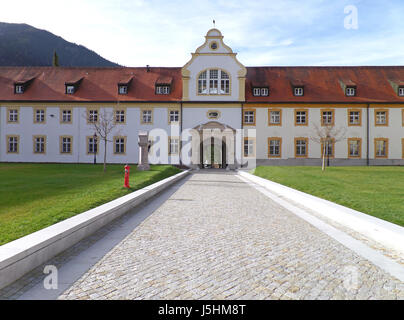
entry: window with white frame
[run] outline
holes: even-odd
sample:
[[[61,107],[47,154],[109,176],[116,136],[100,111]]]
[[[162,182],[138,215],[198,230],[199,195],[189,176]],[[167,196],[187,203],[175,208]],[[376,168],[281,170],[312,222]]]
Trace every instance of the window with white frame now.
[[[255,112],[253,111],[244,111],[244,124],[254,124],[255,122]]]
[[[269,157],[280,157],[281,149],[281,140],[278,138],[269,138],[268,147],[268,153]]]
[[[88,148],[87,152],[90,154],[94,154],[98,153],[98,139],[96,139],[92,136],[90,137],[88,137]]]
[[[66,85],[66,93],[69,94],[73,94],[75,91],[75,87],[72,85]]]
[[[156,94],[169,94],[170,92],[170,86],[166,85],[159,85],[157,86],[156,87]]]
[[[386,125],[387,123],[387,112],[385,111],[376,111],[376,125]]]
[[[261,96],[268,96],[269,94],[269,89],[267,88],[261,88]]]
[[[37,123],[41,123],[45,121],[45,110],[43,109],[36,109],[35,112],[35,122]]]
[[[307,123],[307,111],[296,111],[296,125],[306,125]]]
[[[45,137],[35,137],[34,140],[34,153],[45,153]]]
[[[90,123],[94,123],[98,121],[98,110],[89,110],[88,113],[88,122]]]
[[[22,85],[16,85],[15,88],[15,93],[18,94],[22,94],[24,91],[24,86]]]
[[[169,154],[178,154],[179,152],[179,139],[177,138],[170,138],[169,141]]]
[[[282,123],[281,122],[281,111],[279,110],[271,110],[269,116],[269,123],[273,125]]]
[[[230,78],[228,74],[224,71],[217,69],[211,69],[203,71],[199,76],[198,79],[198,94],[230,94]]]
[[[333,123],[333,111],[322,111],[322,124],[325,125],[332,125]]]
[[[386,157],[387,155],[387,140],[385,139],[377,139],[375,142],[375,156],[378,157]]]
[[[170,110],[169,113],[169,119],[170,123],[173,122],[178,122],[179,120],[179,111],[177,110]]]
[[[400,96],[404,96],[404,87],[399,87],[398,91],[398,95]]]
[[[115,137],[114,142],[114,153],[117,154],[121,154],[125,153],[125,138],[123,137]]]
[[[62,122],[66,123],[70,123],[72,118],[71,117],[71,110],[62,110]]]
[[[244,156],[247,157],[254,156],[255,152],[254,151],[254,140],[252,139],[245,138],[244,141]]]
[[[8,122],[18,122],[18,109],[9,109],[9,113]]]
[[[71,137],[61,137],[61,153],[71,153],[72,150],[71,145]]]
[[[261,88],[255,87],[253,89],[253,96],[261,96]]]
[[[307,156],[307,140],[305,139],[296,139],[296,146],[295,144],[296,150],[296,156],[299,157],[303,157]]]
[[[126,85],[120,85],[118,88],[119,94],[127,94],[128,90],[128,86]]]
[[[349,157],[360,157],[360,140],[358,139],[348,139],[349,147]]]
[[[360,115],[360,111],[349,111],[349,124],[352,125],[359,125],[361,122]]]
[[[303,96],[303,91],[304,93],[303,87],[294,87],[294,95],[297,96]]]
[[[142,113],[142,122],[145,123],[152,123],[152,110],[143,110]]]
[[[355,91],[356,93],[355,87],[347,87],[346,90],[346,96],[355,96]]]
[[[18,153],[18,136],[9,136],[8,139],[8,150],[7,148],[8,153]]]
[[[116,110],[115,113],[115,122],[118,123],[124,123],[125,121],[125,110]]]

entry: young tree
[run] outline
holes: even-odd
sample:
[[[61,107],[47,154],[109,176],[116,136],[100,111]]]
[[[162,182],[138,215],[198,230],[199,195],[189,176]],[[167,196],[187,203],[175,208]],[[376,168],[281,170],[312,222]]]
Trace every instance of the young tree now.
[[[58,67],[59,65],[58,55],[57,54],[55,50],[54,52],[52,62],[52,66],[54,67]]]
[[[103,171],[106,172],[107,149],[107,143],[112,141],[109,137],[114,128],[115,128],[116,124],[113,112],[109,112],[104,109],[103,112],[98,114],[98,119],[91,118],[90,115],[86,115],[87,120],[93,127],[100,140],[103,140],[104,144],[104,152],[103,167]]]
[[[326,170],[325,169],[325,159],[326,155],[329,156],[329,146],[336,142],[341,141],[345,139],[346,127],[337,127],[333,125],[324,124],[324,125],[320,127],[314,123],[314,132],[310,139],[311,140],[322,145],[322,171]],[[327,167],[329,164],[327,162]]]

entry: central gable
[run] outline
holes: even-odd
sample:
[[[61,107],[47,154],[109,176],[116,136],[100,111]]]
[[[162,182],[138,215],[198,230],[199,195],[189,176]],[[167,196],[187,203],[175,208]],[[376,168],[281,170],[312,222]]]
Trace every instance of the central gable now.
[[[231,48],[224,43],[222,33],[217,29],[210,29],[205,37],[205,42],[197,48],[190,61],[182,67],[183,97],[183,101],[245,101],[245,81],[247,70],[237,59]]]

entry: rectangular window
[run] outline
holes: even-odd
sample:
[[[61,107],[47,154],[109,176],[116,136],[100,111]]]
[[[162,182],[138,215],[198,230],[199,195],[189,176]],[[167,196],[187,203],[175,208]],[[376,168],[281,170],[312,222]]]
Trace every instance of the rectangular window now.
[[[152,110],[142,110],[142,123],[145,124],[151,124],[152,122]]]
[[[61,150],[60,152],[63,154],[71,154],[72,152],[72,137],[64,136],[62,136],[61,138],[60,136]]]
[[[329,125],[334,125],[334,110],[321,110],[321,122],[322,126]]]
[[[126,138],[124,137],[114,137],[114,153],[117,154],[125,154],[126,150]]]
[[[261,96],[261,88],[254,87],[253,90],[253,96]]]
[[[19,121],[19,110],[17,109],[8,109],[8,123],[18,123]]]
[[[209,89],[209,93],[212,94],[218,94],[218,70],[214,69],[210,70],[209,71],[209,85],[210,85]]]
[[[221,79],[221,84],[220,93],[223,94],[229,94],[230,88],[230,82],[228,74],[223,71],[220,71]]]
[[[308,123],[308,111],[306,110],[295,110],[295,125],[298,126],[306,126]]]
[[[348,110],[348,125],[351,126],[360,126],[361,124],[361,110]]]
[[[88,123],[94,123],[98,122],[98,110],[93,109],[89,109],[88,112]]]
[[[361,156],[361,139],[359,138],[348,138],[348,158],[360,158]]]
[[[355,91],[356,91],[354,87],[347,87],[346,90],[346,96],[355,96]]]
[[[261,96],[268,96],[269,94],[269,89],[267,88],[261,88]]]
[[[96,138],[95,140],[94,136],[91,136],[87,137],[87,147],[88,145],[87,152],[89,154],[98,154],[98,146],[99,138]]]
[[[17,136],[7,136],[7,153],[19,153],[19,137]]]
[[[268,118],[269,122],[268,125],[281,125],[281,121],[282,121],[281,117],[282,113],[281,110],[269,109],[269,113]]]
[[[179,122],[179,110],[170,110],[169,113],[169,121],[170,123],[175,122]]]
[[[44,136],[34,136],[34,153],[39,154],[44,154],[45,152],[46,137]]]
[[[398,91],[398,95],[400,96],[404,96],[404,87],[399,87]]]
[[[247,157],[251,157],[255,156],[255,139],[248,138],[244,138],[244,156]]]
[[[388,110],[375,109],[375,126],[387,126],[388,124]]]
[[[24,86],[20,85],[16,85],[15,88],[15,93],[18,94],[22,94],[24,91]]]
[[[387,158],[388,154],[388,139],[384,138],[376,138],[375,141],[375,158]]]
[[[43,109],[35,109],[34,118],[34,122],[37,123],[44,123],[45,121],[45,110]]]
[[[115,122],[118,123],[125,123],[125,110],[115,110]]]
[[[295,138],[295,156],[296,158],[301,157],[307,157],[308,155],[308,138]]]
[[[295,87],[294,90],[294,95],[297,96],[303,96],[303,91],[304,93],[303,87]]]
[[[177,138],[169,138],[169,154],[171,155],[175,154],[179,154],[179,139]]]
[[[72,110],[67,109],[63,109],[61,112],[61,123],[71,123],[72,121]]]
[[[156,86],[156,94],[169,94],[170,92],[170,86]]]
[[[244,124],[247,125],[255,125],[255,110],[246,110],[245,112],[244,110],[244,115],[243,120],[244,118]]]
[[[118,90],[119,94],[127,94],[128,90],[128,87],[125,85],[121,85]]]
[[[71,85],[67,85],[66,88],[66,94],[74,94],[75,90],[75,87]]]
[[[198,93],[201,94],[207,94],[207,71],[205,71],[201,73],[198,79]]]
[[[282,138],[279,138],[271,137],[269,138],[268,139],[268,157],[271,158],[280,158],[281,156],[281,146]]]

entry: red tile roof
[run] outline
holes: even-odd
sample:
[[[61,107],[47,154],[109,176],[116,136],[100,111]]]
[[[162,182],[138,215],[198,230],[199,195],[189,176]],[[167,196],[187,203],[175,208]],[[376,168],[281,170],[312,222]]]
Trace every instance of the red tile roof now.
[[[161,68],[147,67],[138,68],[122,67],[100,68],[38,67],[0,67],[0,101],[60,101],[64,102],[115,101],[182,101],[182,87],[181,68]],[[246,102],[299,102],[340,103],[357,102],[399,102],[404,103],[404,97],[399,97],[397,93],[397,87],[404,84],[404,66],[385,66],[375,67],[247,67],[246,92]],[[167,95],[155,95],[155,84],[171,83],[171,92]],[[261,97],[254,97],[251,88],[255,86],[269,86],[269,96]],[[23,94],[14,94],[14,85],[28,80],[34,78]],[[76,82],[83,78],[76,92],[72,94],[65,94],[65,83]],[[349,85],[356,85],[356,96],[346,97],[342,84]],[[128,83],[132,79],[127,95],[119,95],[117,84],[122,83]],[[304,85],[304,96],[293,96],[292,85]]]
[[[320,102],[326,103],[335,102],[340,102],[344,103],[351,102],[399,102],[404,103],[404,97],[399,96],[389,81],[404,82],[404,66],[377,66],[343,67],[309,67],[247,67],[246,94],[246,101],[251,102]],[[261,97],[257,96],[253,96],[252,88],[252,84],[258,82],[269,83],[269,96]],[[345,96],[345,92],[341,86],[341,81],[347,85],[356,85],[357,89],[356,96]],[[291,84],[301,83],[304,87],[304,96],[293,96]]]
[[[61,101],[65,102],[112,101],[180,101],[182,97],[182,89],[181,68],[157,68],[150,67],[148,72],[146,67],[136,68],[116,67],[105,68],[39,67],[0,67],[0,101]],[[171,92],[167,95],[155,95],[155,83],[159,78],[168,79],[172,79]],[[14,83],[23,79],[27,79],[34,77],[35,78],[23,94],[14,94]],[[129,78],[133,78],[127,94],[123,95],[118,95],[118,84],[124,81],[129,82]],[[75,93],[71,94],[65,94],[65,83],[76,83],[80,78],[83,78]]]

